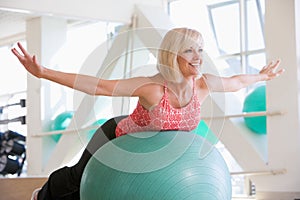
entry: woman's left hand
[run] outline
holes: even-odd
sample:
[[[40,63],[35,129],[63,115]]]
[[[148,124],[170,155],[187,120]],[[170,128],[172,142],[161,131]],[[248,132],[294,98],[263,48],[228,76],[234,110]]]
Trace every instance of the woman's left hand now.
[[[285,70],[283,69],[278,70],[278,68],[280,64],[280,60],[278,60],[274,63],[273,61],[269,63],[269,64],[262,68],[260,72],[259,73],[259,74],[264,75],[265,75],[264,81],[265,80],[267,81],[272,79],[281,75]]]

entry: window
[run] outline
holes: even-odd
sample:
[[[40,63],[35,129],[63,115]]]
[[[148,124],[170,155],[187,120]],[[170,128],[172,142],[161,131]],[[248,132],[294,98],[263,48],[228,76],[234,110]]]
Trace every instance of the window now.
[[[21,67],[18,60],[11,52],[12,46],[8,45],[9,46],[0,46],[0,63],[1,67],[0,80],[0,107],[3,107],[0,112],[0,120],[4,120],[17,118],[21,116],[26,116],[26,108],[18,106],[6,106],[11,105],[18,103],[22,99],[26,99],[27,78],[27,74],[26,70]],[[11,122],[7,124],[0,124],[0,132],[4,132],[8,130],[15,131],[26,136],[27,132],[26,125],[22,124],[18,121],[16,122]],[[20,42],[26,47],[26,43],[23,41]]]
[[[208,4],[207,6],[211,27],[218,47],[220,58],[226,60],[229,65],[233,67],[235,72],[245,73],[257,73],[261,67],[265,65],[266,60],[265,55],[264,32],[264,0],[234,0],[232,1],[220,1],[217,3]]]
[[[218,66],[220,69],[220,75],[229,75],[239,73],[257,73],[266,63],[264,36],[264,0],[218,0],[208,1],[185,0],[186,1],[178,0],[169,3],[169,10],[170,16],[177,26],[185,26],[197,29],[204,35],[205,45],[205,49],[213,59],[223,62],[218,62]],[[214,45],[217,51],[213,50]],[[219,63],[224,63],[220,65]]]
[[[115,34],[116,28],[121,24],[117,23],[111,23],[105,22],[99,21],[101,22],[83,22],[72,25],[68,28],[66,40],[65,44],[62,47],[53,57],[51,61],[51,67],[67,72],[79,73],[93,75],[90,71],[95,71],[101,67],[98,62],[92,66],[88,66],[88,68],[82,68],[87,59],[98,46],[103,45],[110,45],[108,38],[113,36]],[[56,108],[53,114],[55,116],[66,110],[77,110],[77,107],[84,96],[74,98],[75,91],[69,88],[60,85],[54,84],[49,85],[51,93],[50,96],[51,99],[50,104],[52,105],[47,105],[47,107]],[[80,92],[76,92],[76,95],[80,95]]]

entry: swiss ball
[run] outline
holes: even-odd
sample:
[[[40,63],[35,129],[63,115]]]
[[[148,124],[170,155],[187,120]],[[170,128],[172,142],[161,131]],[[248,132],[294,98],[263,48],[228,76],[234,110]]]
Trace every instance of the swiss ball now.
[[[204,138],[212,144],[216,144],[219,140],[217,136],[213,133],[207,125],[204,120],[201,120],[198,125],[196,129],[192,131],[195,133],[203,137]]]
[[[50,129],[51,131],[64,130],[68,127],[74,114],[74,112],[72,111],[65,111],[56,116],[54,120],[51,123]],[[61,136],[61,134],[54,134],[56,135],[52,135],[52,139],[53,138],[55,142],[58,142]]]
[[[262,85],[252,90],[246,97],[244,101],[243,108],[243,112],[255,112],[266,111],[266,89],[265,85]],[[266,134],[266,116],[256,116],[252,117],[244,117],[244,120],[247,127],[255,133],[260,134]]]
[[[82,177],[80,189],[80,198],[83,200],[104,200],[108,199],[117,200],[142,200],[154,199],[177,200],[187,199],[192,200],[231,200],[231,179],[229,171],[223,158],[216,148],[200,136],[191,132],[175,131],[165,131],[161,132],[143,132],[121,136],[107,143],[97,150],[86,166]]]

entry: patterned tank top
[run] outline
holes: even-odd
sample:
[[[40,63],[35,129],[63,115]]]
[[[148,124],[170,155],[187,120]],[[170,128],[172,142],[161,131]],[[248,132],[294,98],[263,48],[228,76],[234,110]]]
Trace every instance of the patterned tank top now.
[[[146,131],[154,131],[175,130],[190,131],[196,128],[200,120],[200,102],[197,96],[195,89],[195,85],[193,82],[193,94],[191,99],[189,103],[185,106],[181,108],[175,108],[171,106],[168,98],[167,85],[165,82],[164,87],[164,94],[161,100],[157,106],[150,110],[145,109],[142,105],[138,102],[136,107],[132,113],[126,118],[120,121],[117,126],[115,131],[116,137],[118,137],[128,133],[132,133]]]

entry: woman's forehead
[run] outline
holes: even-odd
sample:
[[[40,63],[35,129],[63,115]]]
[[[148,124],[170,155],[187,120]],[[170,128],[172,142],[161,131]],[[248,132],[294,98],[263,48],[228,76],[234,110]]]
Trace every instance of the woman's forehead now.
[[[188,38],[183,42],[182,47],[185,48],[203,48],[203,40],[201,36],[197,37],[196,39],[196,37]]]

